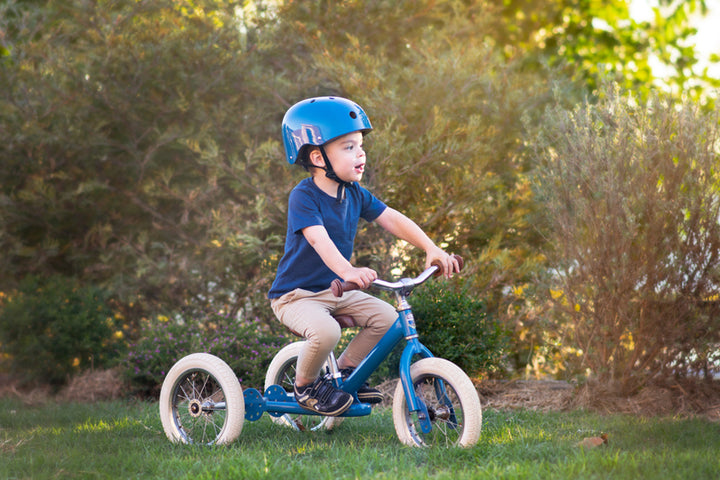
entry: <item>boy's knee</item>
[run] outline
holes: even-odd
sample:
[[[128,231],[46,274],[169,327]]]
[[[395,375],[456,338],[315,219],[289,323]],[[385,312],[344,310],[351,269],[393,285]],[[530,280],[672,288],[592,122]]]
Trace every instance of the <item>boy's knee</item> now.
[[[383,324],[386,330],[391,327],[398,317],[398,313],[393,306],[388,305],[389,309],[388,307],[382,314]]]
[[[308,329],[306,338],[311,341],[313,341],[327,349],[333,349],[341,337],[341,328],[333,318],[332,322],[323,322],[318,325],[319,328]]]

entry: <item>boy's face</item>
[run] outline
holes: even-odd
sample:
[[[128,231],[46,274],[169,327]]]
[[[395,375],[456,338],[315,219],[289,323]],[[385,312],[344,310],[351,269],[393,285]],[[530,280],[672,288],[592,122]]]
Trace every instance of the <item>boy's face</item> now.
[[[353,132],[338,138],[325,146],[325,150],[328,157],[337,176],[344,181],[349,182],[359,182],[363,175],[366,162],[366,156],[363,147],[363,136],[361,132]]]

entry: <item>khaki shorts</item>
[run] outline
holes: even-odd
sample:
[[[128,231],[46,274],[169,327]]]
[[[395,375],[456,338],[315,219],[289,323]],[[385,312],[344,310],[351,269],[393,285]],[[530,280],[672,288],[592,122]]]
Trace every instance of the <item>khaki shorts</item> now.
[[[298,356],[297,375],[311,380],[317,377],[326,358],[338,343],[341,335],[341,327],[332,315],[351,315],[355,324],[361,328],[360,332],[355,336],[341,356],[342,363],[352,366],[357,366],[373,348],[394,322],[398,315],[394,307],[375,297],[360,291],[345,292],[341,298],[335,297],[329,289],[316,293],[301,289],[297,289],[271,301],[271,306],[278,319],[293,332],[308,340]]]

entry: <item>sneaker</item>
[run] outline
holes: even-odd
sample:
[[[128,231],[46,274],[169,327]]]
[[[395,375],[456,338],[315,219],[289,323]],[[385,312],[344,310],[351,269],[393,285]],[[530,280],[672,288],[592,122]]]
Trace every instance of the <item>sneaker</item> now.
[[[363,403],[374,404],[381,403],[383,400],[383,394],[379,390],[369,387],[368,383],[365,383],[358,389],[357,394],[358,400]],[[345,368],[340,370],[342,377],[343,381],[347,379],[354,370],[354,368]]]
[[[299,405],[304,408],[323,415],[332,416],[336,416],[340,415],[350,408],[354,399],[351,395],[334,387],[331,382],[321,376],[316,379],[312,384],[302,387],[294,386],[294,392],[295,398]]]

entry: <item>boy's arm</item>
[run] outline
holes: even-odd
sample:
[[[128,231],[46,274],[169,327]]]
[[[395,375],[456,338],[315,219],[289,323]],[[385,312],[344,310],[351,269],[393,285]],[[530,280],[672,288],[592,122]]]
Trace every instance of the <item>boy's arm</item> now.
[[[388,206],[375,221],[382,227],[397,237],[408,242],[416,247],[425,251],[426,255],[426,268],[435,262],[440,263],[443,272],[446,277],[450,277],[453,272],[459,272],[460,268],[457,260],[448,254],[434,243],[416,223],[403,214],[389,207]]]
[[[303,229],[302,232],[306,239],[318,254],[327,267],[347,282],[353,282],[359,285],[362,289],[369,287],[372,282],[377,278],[377,273],[373,270],[369,268],[356,268],[344,257],[332,241],[325,227],[320,225],[314,225]]]

